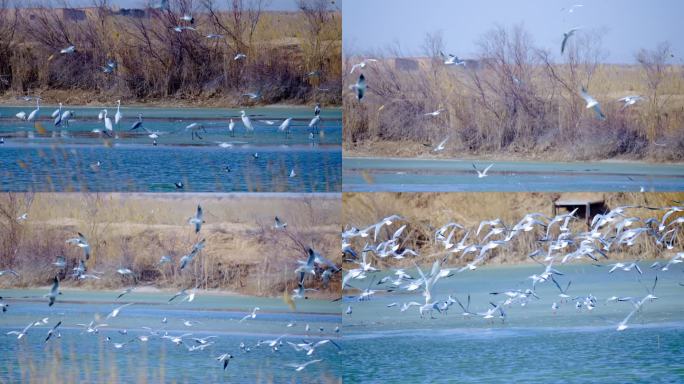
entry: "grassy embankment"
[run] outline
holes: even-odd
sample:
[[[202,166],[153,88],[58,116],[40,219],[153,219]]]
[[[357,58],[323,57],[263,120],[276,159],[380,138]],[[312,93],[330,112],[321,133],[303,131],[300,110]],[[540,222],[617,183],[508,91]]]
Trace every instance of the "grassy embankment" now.
[[[296,288],[296,260],[306,260],[302,247],[311,246],[325,256],[339,263],[338,251],[340,203],[338,195],[308,196],[193,194],[176,195],[166,194],[6,194],[0,195],[1,269],[12,268],[21,274],[19,278],[4,276],[0,283],[4,288],[46,285],[60,271],[52,265],[58,255],[66,256],[68,265],[62,285],[93,289],[109,289],[130,286],[134,282],[117,274],[116,269],[126,266],[135,272],[137,285],[151,284],[160,288],[185,288],[196,285],[203,289],[217,289],[252,295],[279,296],[284,290]],[[65,243],[66,239],[76,236],[77,232],[84,233],[91,245],[93,254],[87,264],[89,272],[103,272],[100,280],[77,281],[67,277],[84,254],[80,248]],[[310,296],[331,297],[338,295],[340,276],[335,274],[329,288],[323,289],[319,276],[307,280],[307,287],[319,288],[320,292],[312,292]],[[181,272],[178,267],[179,258],[189,253],[193,244],[201,238],[206,238],[206,246],[187,269]],[[205,223],[197,236],[187,220],[194,215],[198,203],[203,206]],[[276,215],[288,223],[287,231],[276,231],[271,228]],[[159,266],[158,261],[163,254],[173,256],[173,263]],[[28,214],[27,221],[16,220],[23,212]]]

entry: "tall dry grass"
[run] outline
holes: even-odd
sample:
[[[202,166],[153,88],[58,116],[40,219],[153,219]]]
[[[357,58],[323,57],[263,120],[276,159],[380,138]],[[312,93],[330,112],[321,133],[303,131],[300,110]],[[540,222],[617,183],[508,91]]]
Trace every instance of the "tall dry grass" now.
[[[193,101],[219,99],[233,105],[249,103],[265,104],[283,102],[293,103],[318,102],[329,104],[341,104],[341,12],[328,2],[300,0],[298,12],[276,12],[267,10],[266,0],[169,0],[169,10],[147,8],[143,17],[122,15],[112,2],[98,0],[93,7],[87,8],[85,20],[73,20],[61,9],[69,7],[68,2],[51,3],[53,7],[46,7],[44,2],[29,3],[0,0],[0,94],[41,96],[45,98],[62,97],[64,102],[79,103],[116,98],[140,101],[164,99]],[[194,15],[196,31],[185,30],[178,34],[173,28],[177,26],[192,26],[180,19],[185,13]],[[108,75],[101,70],[108,60],[116,60],[119,69]],[[262,96],[256,101],[250,101],[242,95],[247,92],[256,92]],[[74,54],[59,54],[60,50],[71,45],[77,47]],[[246,60],[233,60],[237,53],[247,54]],[[222,39],[207,39],[207,34],[222,34]],[[32,7],[19,9],[13,7],[19,4]]]
[[[425,45],[425,58],[412,59],[419,65],[415,70],[397,63],[395,58],[404,56],[398,48],[366,53],[363,57],[378,57],[381,61],[371,63],[363,70],[368,86],[367,96],[359,103],[351,92],[344,96],[344,141],[346,153],[387,156],[453,156],[504,154],[557,159],[585,160],[621,157],[670,161],[678,161],[684,159],[684,69],[679,65],[672,65],[668,44],[637,52],[638,65],[628,66],[603,64],[605,51],[599,32],[587,31],[577,35],[560,61],[555,60],[553,54],[534,45],[532,37],[520,26],[508,29],[498,26],[480,38],[477,55],[464,66],[445,66],[439,52],[444,50],[441,35],[427,35]],[[604,121],[597,120],[592,110],[587,110],[578,92],[582,86],[601,102],[601,107],[608,118]],[[616,99],[634,93],[643,95],[647,100],[623,110]],[[350,75],[350,69],[361,57],[346,57],[345,84],[355,83],[359,72]],[[431,150],[446,137],[450,138],[446,149],[437,155]],[[426,117],[423,113],[444,109],[438,117]]]
[[[500,218],[506,226],[511,227],[518,223],[526,214],[536,212],[553,217],[553,202],[561,197],[598,197],[604,200],[606,210],[621,206],[632,205],[654,207],[669,207],[676,201],[684,201],[684,193],[607,193],[577,194],[488,192],[484,193],[344,193],[343,198],[343,224],[363,228],[395,213],[407,219],[396,222],[390,227],[385,227],[382,239],[388,239],[399,226],[406,224],[402,246],[416,250],[421,256],[397,260],[390,258],[380,259],[374,258],[374,263],[382,267],[413,267],[413,261],[426,264],[445,257],[444,246],[435,243],[434,231],[447,223],[454,221],[472,230],[467,245],[477,242],[476,230],[481,221]],[[545,236],[541,228],[530,232],[522,233],[511,241],[506,247],[494,249],[488,264],[510,264],[531,262],[526,255],[540,247],[538,240]],[[609,256],[611,260],[634,259],[638,258],[649,259],[671,256],[671,252],[655,244],[654,240],[645,236],[634,246],[611,250]],[[660,219],[665,212],[645,209],[629,209],[627,215],[645,218],[654,217]],[[588,227],[584,218],[572,222],[570,228],[575,233],[587,231]],[[446,262],[450,265],[463,265],[472,259],[473,253],[462,259],[453,256]],[[683,244],[684,235],[679,232],[677,244]],[[360,239],[361,244],[354,244],[359,251],[366,240]],[[464,233],[458,233],[453,241],[458,242]],[[479,235],[480,240],[486,235],[487,229]],[[669,221],[679,216],[674,213]],[[552,235],[558,235],[556,227]]]
[[[66,256],[68,267],[60,276],[66,279],[63,283],[96,288],[113,288],[133,285],[133,280],[116,274],[116,268],[127,267],[134,271],[137,284],[152,284],[158,287],[221,289],[254,295],[280,295],[284,290],[296,288],[296,260],[307,259],[303,246],[310,246],[332,260],[340,262],[338,253],[340,202],[336,195],[324,197],[307,196],[295,197],[202,194],[188,197],[159,194],[146,195],[124,194],[54,193],[20,194],[0,194],[0,251],[0,268],[13,268],[22,275],[17,279],[3,279],[0,283],[15,286],[45,285],[58,271],[52,264],[59,255]],[[76,236],[77,232],[84,233],[92,248],[92,255],[87,264],[89,272],[104,272],[100,280],[77,281],[68,277],[83,255],[82,249],[65,243],[66,239]],[[178,271],[178,260],[191,251],[192,244],[205,237],[207,245],[186,271]],[[187,221],[195,212],[198,203],[203,206],[205,223],[197,236]],[[329,287],[323,289],[319,278],[307,280],[307,287],[319,288],[327,295],[336,295],[340,277],[336,273]],[[271,228],[276,215],[288,223],[287,231],[276,231]],[[172,255],[174,264],[158,265],[161,255]],[[29,215],[26,221],[16,221],[23,211]]]

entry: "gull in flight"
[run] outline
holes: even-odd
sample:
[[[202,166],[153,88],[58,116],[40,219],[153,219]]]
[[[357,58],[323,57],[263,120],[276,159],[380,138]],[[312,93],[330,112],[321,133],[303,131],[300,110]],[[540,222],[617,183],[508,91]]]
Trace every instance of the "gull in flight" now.
[[[438,116],[442,111],[443,113],[444,109],[439,109],[432,112],[425,113],[422,115],[427,116],[434,116],[432,117]]]
[[[199,133],[200,129],[206,133],[207,132],[205,128],[202,124],[198,123],[192,123],[188,125],[185,128],[186,131],[190,130],[191,132],[191,139],[195,140],[193,139],[196,135],[199,139],[203,139],[202,138]]]
[[[245,59],[247,58],[246,54],[240,53],[239,53],[234,57],[234,61],[240,60],[241,59]]]
[[[292,178],[296,177],[296,174],[294,169],[292,169],[289,175],[290,178]]]
[[[563,34],[563,38],[561,46],[561,55],[563,54],[568,40],[571,36],[573,36],[576,31],[580,29],[581,28],[575,27],[577,28],[573,28]]]
[[[351,69],[350,74],[351,74],[358,68],[362,69],[370,62],[376,62],[379,60],[373,59],[366,59],[358,63],[353,65]]]
[[[217,361],[222,362],[224,371],[226,369],[229,363],[230,359],[234,358],[233,357],[233,355],[226,353],[223,354],[215,358]]]
[[[249,318],[254,319],[256,318],[257,312],[261,309],[258,307],[254,307],[254,308],[250,314],[248,314],[242,318],[239,322],[241,323]]]
[[[60,50],[60,54],[70,54],[75,52],[76,50],[75,46],[73,45],[71,45],[67,47]]]
[[[198,204],[196,214],[195,216],[189,219],[188,223],[194,226],[195,230],[195,233],[199,233],[200,230],[203,223],[205,223],[203,220],[203,212],[201,207],[202,206]]]
[[[447,65],[461,65],[466,66],[466,62],[465,61],[460,59],[456,56],[452,54],[445,55],[442,51],[440,54],[444,60],[444,64]]]
[[[622,102],[624,103],[620,110],[622,110],[644,99],[642,96],[636,95],[629,95],[624,97],[617,100],[618,102]]]
[[[449,137],[447,137],[437,145],[433,150],[434,152],[438,152],[443,150],[445,149],[445,145],[449,139]]]
[[[275,223],[273,228],[277,230],[280,229],[284,229],[287,227],[287,223],[279,219],[280,218],[276,216],[275,219]]]
[[[575,4],[568,8],[568,13],[574,13],[575,9],[580,8],[585,6],[582,4]]]
[[[106,319],[117,317],[121,310],[131,305],[133,305],[133,303],[128,303],[114,309],[113,311],[106,316]]]
[[[600,109],[600,105],[596,99],[590,95],[584,87],[582,87],[580,93],[581,97],[586,101],[586,109],[593,108],[596,114],[598,120],[604,120],[607,118]]]
[[[315,359],[317,360],[312,360],[304,363],[302,364],[297,364],[295,363],[286,365],[289,367],[291,367],[295,368],[295,371],[299,372],[305,369],[308,365],[322,361],[322,359]]]
[[[83,248],[84,254],[85,259],[88,260],[90,256],[90,246],[85,237],[82,233],[78,232],[78,237],[66,240],[66,243],[76,245],[79,247]]]
[[[180,270],[183,270],[194,258],[199,252],[201,250],[204,248],[206,239],[201,239],[198,243],[194,244],[192,249],[190,253],[189,254],[184,256],[180,259],[179,264]]]
[[[48,331],[46,338],[43,343],[47,343],[49,340],[55,333],[57,329],[62,323],[62,321],[59,321],[53,328]],[[59,338],[59,333],[58,336]]]
[[[122,297],[127,294],[131,293],[134,289],[134,287],[129,287],[120,293],[116,298],[116,300],[120,299]]]
[[[6,274],[10,274],[16,276],[14,277],[19,277],[20,275],[15,271],[11,269],[7,269],[9,270],[1,270],[0,272],[0,276],[2,276]]]
[[[33,326],[34,326],[34,322],[33,321],[27,325],[22,331],[10,331],[5,334],[10,335],[17,335],[17,339],[20,339],[27,335],[28,330]]]
[[[488,176],[487,173],[489,170],[494,164],[493,163],[488,166],[482,171],[478,170],[474,163],[473,165],[472,163],[473,168],[476,170],[478,177],[479,178],[483,178]]]
[[[66,268],[66,260],[64,256],[57,256],[57,260],[51,264],[61,269],[62,269]]]
[[[191,303],[194,299],[195,294],[194,290],[189,293],[188,294],[187,289],[182,289],[182,290],[178,292],[173,296],[170,298],[168,302],[170,302],[177,298],[177,297],[184,296],[184,297],[181,301],[181,302],[186,300]],[[165,320],[161,322],[165,323]],[[166,320],[166,318],[163,319]]]
[[[358,79],[356,83],[350,86],[350,89],[352,89],[356,91],[356,97],[360,102],[363,98],[365,94],[367,86],[365,77],[362,73]]]

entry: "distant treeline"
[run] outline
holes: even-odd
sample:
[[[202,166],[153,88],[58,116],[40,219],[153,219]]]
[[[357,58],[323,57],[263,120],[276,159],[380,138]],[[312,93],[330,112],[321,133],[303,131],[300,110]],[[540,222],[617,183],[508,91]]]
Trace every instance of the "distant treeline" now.
[[[195,101],[216,98],[235,104],[289,102],[293,103],[320,102],[326,104],[341,104],[341,13],[325,0],[293,0],[299,6],[299,12],[274,12],[266,10],[268,0],[170,0],[167,7],[135,10],[112,9],[105,1],[96,0],[93,7],[81,9],[45,7],[15,8],[10,0],[0,0],[0,94],[39,96],[43,92],[64,90],[80,92],[96,97],[119,96],[136,100],[159,99],[185,99]]]

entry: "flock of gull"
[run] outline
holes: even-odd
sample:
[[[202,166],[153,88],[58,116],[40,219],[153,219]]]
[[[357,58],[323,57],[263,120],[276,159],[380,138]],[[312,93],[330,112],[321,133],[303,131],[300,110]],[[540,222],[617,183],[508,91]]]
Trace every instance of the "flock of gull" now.
[[[513,225],[508,225],[499,218],[481,221],[477,226],[469,228],[456,222],[449,222],[434,230],[432,240],[437,251],[427,257],[435,259],[430,270],[424,270],[419,265],[421,257],[417,251],[408,247],[414,240],[411,235],[421,231],[405,230],[417,225],[398,215],[389,216],[364,228],[351,227],[342,232],[342,249],[346,263],[357,265],[344,271],[343,289],[359,293],[345,297],[349,301],[361,303],[370,300],[376,294],[390,295],[402,292],[421,292],[425,301],[393,302],[386,307],[397,307],[402,313],[416,306],[421,318],[434,318],[434,313],[447,314],[451,306],[457,304],[464,316],[482,318],[491,322],[496,317],[506,320],[506,308],[515,305],[524,306],[539,299],[537,288],[542,284],[553,284],[560,293],[549,309],[555,313],[564,304],[573,303],[577,311],[593,311],[601,299],[589,293],[569,293],[572,281],[563,267],[571,263],[583,263],[605,269],[606,276],[618,273],[634,273],[640,284],[644,267],[657,271],[652,285],[647,286],[645,296],[613,296],[604,298],[605,303],[627,303],[623,320],[614,320],[616,331],[622,331],[628,328],[630,320],[645,310],[651,302],[658,299],[655,293],[658,281],[657,272],[667,271],[673,266],[684,262],[684,252],[674,251],[684,224],[684,205],[680,202],[673,202],[678,205],[664,207],[622,206],[594,216],[588,230],[574,232],[572,223],[578,219],[577,210],[552,217],[539,213],[530,213]],[[482,304],[486,308],[475,312],[470,309],[470,295],[462,300],[451,294],[440,297],[438,293],[439,282],[474,270],[503,253],[515,252],[516,239],[527,233],[534,238],[534,250],[526,256],[541,266],[539,272],[526,277],[527,287],[491,292],[491,301]],[[653,243],[661,255],[669,257],[668,261],[658,261],[648,264],[639,259],[629,262],[621,261],[610,264],[611,254],[628,253],[631,248],[648,242]],[[372,256],[378,260],[411,258],[417,274],[413,276],[403,268],[384,272],[373,265]],[[640,217],[633,214],[636,209],[663,213],[661,217]],[[354,310],[350,304],[345,313],[350,316]],[[376,275],[385,275],[376,282]]]
[[[139,113],[136,120],[125,130],[129,132],[138,130],[144,131],[144,135],[152,139],[152,144],[157,146],[157,140],[160,136],[185,132],[190,133],[192,141],[196,138],[202,140],[201,134],[207,132],[205,123],[194,122],[174,130],[163,131],[157,130],[151,130],[146,127],[143,120],[143,115]],[[107,109],[103,109],[98,113],[97,118],[101,125],[92,129],[91,133],[110,138],[119,138],[118,133],[121,129],[124,117],[121,111],[121,100],[116,101],[116,111],[112,118]],[[254,134],[257,121],[265,126],[273,126],[278,124],[278,131],[289,137],[293,126],[293,118],[289,117],[280,122],[268,119],[252,120],[245,110],[241,110],[240,119],[246,135]],[[60,102],[59,107],[50,114],[55,129],[68,127],[70,122],[75,120],[75,112],[64,107]],[[36,97],[36,109],[27,114],[24,110],[16,113],[15,117],[20,120],[30,122],[41,132],[48,132],[43,126],[38,124],[41,112],[40,97]],[[314,140],[320,134],[321,116],[320,118],[321,108],[320,104],[316,104],[314,108],[314,114],[307,125],[309,132],[309,139]],[[229,136],[235,137],[237,128],[233,117],[230,117],[226,128]],[[216,144],[223,148],[229,148],[236,144],[245,142],[231,142],[217,141]],[[63,130],[58,133],[63,137],[68,135],[67,131]],[[58,131],[53,131],[53,136],[57,135]]]
[[[82,249],[82,255],[68,274],[71,263],[62,255],[49,267],[57,270],[48,293],[43,296],[49,307],[59,309],[59,303],[66,294],[62,295],[60,281],[67,278],[76,281],[90,280],[97,281],[105,274],[116,275],[131,285],[119,293],[112,301],[117,302],[138,288],[137,273],[131,268],[122,266],[110,272],[97,272],[90,267],[92,246],[86,236],[80,232],[74,237],[66,240],[66,244]],[[143,326],[135,337],[129,336],[127,329],[111,330],[104,340],[115,350],[121,350],[134,343],[146,343],[153,339],[164,341],[191,352],[208,350],[208,358],[216,360],[224,370],[237,354],[226,352],[218,340],[219,336],[192,337],[192,333],[179,333],[166,330],[166,324],[170,324],[170,319],[164,316],[159,327]],[[272,340],[259,340],[254,346],[240,342],[239,351],[244,354],[260,349],[278,354],[285,347],[297,356],[310,359],[301,363],[286,365],[298,372],[323,359],[313,359],[317,350],[331,346],[339,350],[340,346],[332,339],[310,334],[311,327],[306,323],[304,330],[306,335],[303,339],[295,335],[284,334]],[[108,327],[133,306],[143,305],[132,301],[117,306],[103,318],[96,312],[91,322],[70,324],[64,312],[56,312],[61,318],[56,322],[51,322],[49,317],[31,322],[22,329],[9,331],[5,334],[20,341],[25,340],[30,331],[45,328],[43,344],[62,337],[59,327],[68,326],[82,330],[81,335],[98,335]],[[285,303],[295,310],[295,299],[307,299],[304,292],[317,290],[313,288],[306,288],[307,281],[320,278],[325,287],[333,274],[341,271],[334,263],[309,247],[304,247],[300,241],[294,240],[306,251],[307,259],[298,261],[294,274],[297,278],[297,287],[290,295],[286,290],[283,296]],[[194,281],[200,281],[189,268],[200,255],[206,244],[206,239],[201,236],[202,227],[205,222],[203,209],[199,204],[196,212],[187,222],[192,228],[196,241],[189,252],[174,262],[173,256],[163,255],[156,266],[160,269],[176,268],[180,275],[186,274],[194,277]],[[168,304],[191,302],[197,297],[199,285],[193,285],[179,291],[169,298]],[[294,235],[288,232],[286,222],[276,216],[271,231],[283,233],[293,239]],[[257,319],[260,308],[256,306],[239,320],[239,324]],[[196,327],[202,323],[198,321],[181,319],[183,328]],[[1,270],[0,276],[20,277],[19,273],[13,270]],[[0,297],[0,306],[3,312],[7,312],[11,306]],[[297,325],[294,320],[283,326],[293,330]],[[28,214],[23,214],[17,220],[23,223],[28,219]],[[339,334],[339,325],[333,332]],[[320,326],[321,336],[325,330]]]

